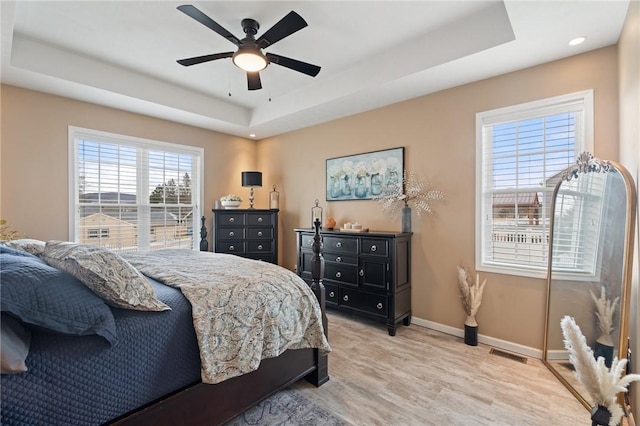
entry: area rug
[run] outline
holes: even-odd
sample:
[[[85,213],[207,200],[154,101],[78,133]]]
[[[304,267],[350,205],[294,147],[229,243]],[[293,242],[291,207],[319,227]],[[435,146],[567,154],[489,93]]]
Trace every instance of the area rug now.
[[[331,426],[346,425],[341,419],[316,404],[295,390],[286,389],[277,393],[226,424],[226,426],[264,426],[268,425],[289,426],[306,425]]]

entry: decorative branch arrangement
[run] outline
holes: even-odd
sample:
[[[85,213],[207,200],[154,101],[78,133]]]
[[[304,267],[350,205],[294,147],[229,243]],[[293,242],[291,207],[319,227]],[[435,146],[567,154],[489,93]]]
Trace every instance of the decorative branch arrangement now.
[[[477,322],[475,321],[475,317],[482,301],[482,296],[485,284],[486,284],[486,279],[480,283],[479,274],[476,274],[476,279],[475,284],[469,282],[467,272],[463,267],[459,266],[457,267],[458,275],[458,283],[463,307],[468,317],[465,325],[473,327],[477,326]]]
[[[415,173],[404,170],[402,182],[394,183],[385,185],[382,194],[374,198],[382,205],[384,211],[390,214],[394,214],[398,212],[403,205],[413,204],[418,216],[422,213],[432,214],[432,210],[430,204],[431,201],[444,199],[444,195],[441,191],[430,189],[430,185],[425,179],[418,177]]]
[[[584,336],[573,318],[565,316],[561,321],[565,347],[569,352],[569,359],[575,370],[576,377],[592,398],[594,404],[606,407],[611,414],[609,426],[617,426],[624,412],[616,400],[618,392],[627,392],[627,387],[631,382],[640,380],[640,374],[622,375],[628,360],[614,358],[610,369],[606,368],[603,356],[595,360],[591,349],[587,344]]]
[[[600,331],[604,334],[610,334],[613,330],[613,317],[616,306],[618,302],[619,298],[617,297],[612,301],[606,298],[605,287],[602,285],[600,297],[598,299],[590,289],[589,291],[596,306],[596,315],[598,319]]]
[[[16,231],[12,230],[5,220],[4,219],[0,219],[0,240],[4,241],[5,240],[11,240],[19,238],[19,233]]]

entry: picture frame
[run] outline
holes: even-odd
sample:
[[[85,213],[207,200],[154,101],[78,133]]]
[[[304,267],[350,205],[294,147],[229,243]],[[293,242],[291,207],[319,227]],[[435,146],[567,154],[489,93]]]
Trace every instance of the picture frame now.
[[[402,184],[404,165],[404,147],[395,148],[327,159],[326,164],[326,201],[367,200],[374,199],[382,194],[386,186]]]

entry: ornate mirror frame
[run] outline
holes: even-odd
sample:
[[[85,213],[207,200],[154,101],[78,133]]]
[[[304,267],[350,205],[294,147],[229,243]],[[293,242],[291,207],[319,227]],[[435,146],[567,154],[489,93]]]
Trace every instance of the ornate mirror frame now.
[[[606,354],[605,358],[614,356],[620,359],[627,357],[633,248],[636,214],[636,192],[634,182],[629,172],[621,165],[612,161],[602,161],[585,152],[581,154],[575,164],[563,172],[552,196],[547,279],[547,296],[542,361],[549,369],[588,410],[594,403],[575,377],[564,346],[558,343],[558,332],[561,340],[560,319],[565,315],[575,317],[596,356]],[[576,232],[581,234],[582,241],[593,242],[593,265],[587,265],[582,277],[575,273],[560,270],[566,264],[567,248],[583,248],[581,244],[572,245],[562,241],[577,241]],[[575,223],[584,221],[585,211],[564,200],[599,196],[601,200],[599,207],[590,207],[589,228],[583,228]],[[603,332],[603,325],[596,313],[598,303],[609,308],[613,307],[613,321],[608,333]],[[611,202],[616,200],[611,194],[621,196],[624,191],[626,204]],[[611,338],[606,346],[601,343],[605,334]],[[572,224],[563,227],[563,222]],[[615,175],[621,176],[621,183]],[[581,188],[590,190],[581,192]],[[591,191],[599,191],[597,195]]]

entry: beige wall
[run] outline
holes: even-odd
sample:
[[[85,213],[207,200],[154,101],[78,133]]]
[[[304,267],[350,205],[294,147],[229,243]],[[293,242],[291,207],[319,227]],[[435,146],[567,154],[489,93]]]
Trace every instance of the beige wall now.
[[[95,105],[8,86],[2,86],[2,167],[1,176],[2,216],[24,234],[41,239],[66,239],[68,234],[67,159],[67,126],[71,125],[176,143],[205,147],[205,212],[209,223],[214,199],[229,192],[246,193],[240,185],[240,171],[255,168],[263,172],[263,187],[256,190],[256,207],[267,207],[268,193],[274,183],[281,193],[280,244],[280,264],[293,270],[296,260],[294,227],[309,226],[311,206],[317,197],[325,209],[324,216],[333,215],[338,222],[357,221],[372,229],[400,230],[399,218],[386,218],[375,201],[325,202],[325,159],[400,146],[405,146],[406,167],[430,179],[434,187],[447,193],[446,199],[434,205],[435,215],[413,218],[414,237],[412,258],[413,316],[461,329],[464,319],[456,284],[455,265],[474,266],[475,113],[490,109],[593,88],[595,95],[595,154],[602,158],[618,160],[618,103],[617,48],[610,47],[585,54],[444,91],[258,142],[243,139]],[[544,321],[546,281],[496,274],[485,274],[489,281],[478,317],[481,334],[535,348],[541,348]]]
[[[640,1],[634,0],[630,4],[625,24],[623,28],[618,46],[619,52],[619,76],[620,84],[619,88],[620,106],[620,162],[627,167],[635,180],[637,189],[640,181],[640,58]],[[640,372],[640,314],[638,310],[640,306],[640,266],[638,249],[640,237],[640,226],[636,226],[636,233],[630,317],[630,325],[631,347],[633,352],[632,361],[632,371],[636,373]],[[639,419],[640,407],[640,382],[634,382],[630,388],[630,392],[636,419]]]
[[[412,309],[415,317],[462,329],[465,316],[459,300],[456,278],[456,264],[474,268],[475,210],[475,114],[481,111],[594,88],[595,104],[595,155],[616,161],[618,156],[618,107],[617,52],[614,46],[581,55],[436,93],[335,121],[261,141],[258,146],[258,169],[279,171],[277,182],[283,195],[281,221],[282,263],[291,269],[297,260],[293,227],[309,227],[311,207],[315,198],[321,199],[325,218],[330,214],[340,223],[358,221],[370,229],[400,231],[400,218],[387,218],[375,201],[325,202],[325,159],[394,147],[405,146],[405,167],[430,179],[434,187],[446,192],[446,200],[433,204],[435,215],[413,218],[412,273],[413,292]],[[541,348],[545,314],[546,280],[484,273],[488,281],[478,319],[481,334],[535,348]]]
[[[1,138],[2,162],[0,180],[2,200],[1,216],[16,230],[27,236],[44,240],[55,239],[68,240],[68,125],[150,139],[195,146],[204,148],[204,214],[207,219],[207,227],[211,230],[211,210],[216,199],[230,192],[241,194],[245,192],[240,183],[241,171],[255,169],[255,142],[237,137],[87,103],[10,86],[2,85],[1,96]]]

